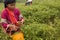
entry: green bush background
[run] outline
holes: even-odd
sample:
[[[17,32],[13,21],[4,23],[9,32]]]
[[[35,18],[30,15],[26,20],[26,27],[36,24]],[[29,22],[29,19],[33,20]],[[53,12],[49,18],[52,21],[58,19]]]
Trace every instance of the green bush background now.
[[[17,3],[16,6],[21,12],[23,14],[25,21],[24,25],[22,25],[24,26],[20,28],[24,33],[25,40],[60,40],[60,0],[33,0],[33,4],[28,6],[25,6],[25,3]],[[2,29],[1,31],[1,26],[0,28],[0,40],[9,40],[7,39],[11,40],[7,34],[3,34]],[[2,7],[3,3],[0,3],[0,11],[2,11],[3,7],[3,5]]]

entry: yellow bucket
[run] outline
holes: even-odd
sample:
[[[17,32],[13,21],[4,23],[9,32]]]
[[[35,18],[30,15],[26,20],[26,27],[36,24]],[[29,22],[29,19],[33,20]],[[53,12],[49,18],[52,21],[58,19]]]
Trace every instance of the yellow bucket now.
[[[14,34],[11,36],[12,40],[24,40],[24,36],[22,32]]]

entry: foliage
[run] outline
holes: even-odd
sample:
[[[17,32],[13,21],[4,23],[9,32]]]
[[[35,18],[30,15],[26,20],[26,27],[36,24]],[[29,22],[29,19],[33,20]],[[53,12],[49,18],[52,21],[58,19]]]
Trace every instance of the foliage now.
[[[36,1],[34,0],[32,5],[27,6],[26,7],[24,3],[17,3],[17,5],[16,5],[23,15],[25,20],[25,23],[24,24],[20,29],[24,32],[25,40],[60,40],[60,0],[45,0],[41,1],[43,0],[38,0]],[[1,33],[0,38],[2,40],[6,39],[7,40],[7,38],[10,39],[7,37],[10,37],[2,33],[4,32],[1,31],[1,27],[0,29],[0,35]],[[4,8],[2,7],[1,9],[2,3],[0,7],[1,8],[0,11]],[[5,38],[5,36],[6,36],[6,37]]]

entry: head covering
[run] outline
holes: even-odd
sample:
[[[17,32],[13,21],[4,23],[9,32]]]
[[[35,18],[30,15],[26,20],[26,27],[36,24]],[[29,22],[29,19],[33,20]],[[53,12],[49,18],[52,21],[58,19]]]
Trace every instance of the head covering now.
[[[15,3],[17,1],[15,0],[4,0],[4,4],[5,8],[6,8],[8,4]]]

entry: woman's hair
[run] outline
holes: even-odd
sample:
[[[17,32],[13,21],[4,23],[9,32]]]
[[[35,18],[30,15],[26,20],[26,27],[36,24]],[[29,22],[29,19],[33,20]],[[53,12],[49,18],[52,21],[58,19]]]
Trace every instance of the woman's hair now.
[[[5,8],[6,8],[8,4],[15,3],[17,1],[15,0],[4,0],[4,4]]]

